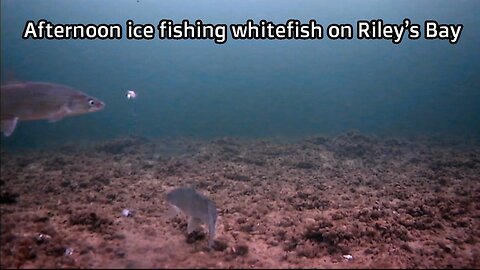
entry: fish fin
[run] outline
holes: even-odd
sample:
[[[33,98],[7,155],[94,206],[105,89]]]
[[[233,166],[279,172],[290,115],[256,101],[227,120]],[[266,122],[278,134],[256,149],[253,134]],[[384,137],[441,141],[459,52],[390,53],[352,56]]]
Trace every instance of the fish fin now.
[[[49,123],[53,123],[61,120],[67,115],[69,111],[64,107],[61,108],[61,109],[54,113],[49,116],[48,121]]]
[[[176,216],[176,215],[180,213],[180,209],[174,205],[169,204],[169,209],[167,213],[167,219],[171,219]]]
[[[187,233],[189,234],[193,232],[194,231],[198,231],[199,227],[200,229],[201,220],[197,218],[193,217],[189,217],[187,227]]]
[[[215,237],[216,228],[216,224],[212,222],[213,223],[210,223],[208,227],[209,227],[209,247],[212,247]]]
[[[18,121],[18,117],[14,117],[13,119],[9,120],[1,120],[1,130],[4,134],[7,137],[11,135],[15,129]]]
[[[208,226],[209,234],[209,247],[212,247],[215,237],[216,228],[217,218],[217,211],[215,205],[211,204],[208,206],[209,214],[209,222]]]

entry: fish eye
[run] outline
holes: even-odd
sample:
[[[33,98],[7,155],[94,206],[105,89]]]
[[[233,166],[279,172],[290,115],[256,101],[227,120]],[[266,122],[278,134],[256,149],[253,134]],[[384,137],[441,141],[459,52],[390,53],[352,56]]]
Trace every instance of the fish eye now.
[[[91,106],[95,105],[95,101],[93,99],[89,99],[88,102],[90,106]]]

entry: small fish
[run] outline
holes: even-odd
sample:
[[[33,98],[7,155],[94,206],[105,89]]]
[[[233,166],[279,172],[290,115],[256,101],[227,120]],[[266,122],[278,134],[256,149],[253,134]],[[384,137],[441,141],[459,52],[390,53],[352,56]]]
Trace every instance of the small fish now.
[[[7,137],[11,135],[15,129],[18,121],[37,120],[47,120],[50,122],[55,122],[60,120],[67,116],[77,115],[87,113],[99,111],[105,107],[105,103],[80,91],[67,86],[57,84],[42,82],[21,82],[2,85],[0,91],[1,95],[0,104],[1,130]]]
[[[170,206],[170,218],[175,217],[180,211],[188,216],[187,230],[188,234],[198,230],[201,223],[206,224],[209,232],[209,247],[212,246],[215,235],[217,216],[217,212],[215,203],[192,188],[179,188],[169,192],[166,196],[166,199]]]

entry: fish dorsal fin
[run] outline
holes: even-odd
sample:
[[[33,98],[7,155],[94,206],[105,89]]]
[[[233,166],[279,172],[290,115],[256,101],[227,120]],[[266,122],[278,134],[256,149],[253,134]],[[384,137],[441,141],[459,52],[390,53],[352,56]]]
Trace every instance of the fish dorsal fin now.
[[[12,134],[16,127],[18,121],[18,117],[15,117],[15,118],[7,120],[1,120],[1,132],[3,132],[6,137],[10,136]]]

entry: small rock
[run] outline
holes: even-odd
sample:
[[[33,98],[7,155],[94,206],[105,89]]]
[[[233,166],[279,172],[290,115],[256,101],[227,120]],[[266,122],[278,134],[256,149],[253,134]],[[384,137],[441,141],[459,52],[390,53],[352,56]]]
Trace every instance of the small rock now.
[[[248,254],[249,249],[247,245],[237,245],[231,249],[232,253],[238,256],[246,256],[244,255]]]
[[[222,251],[226,250],[226,249],[228,246],[226,242],[218,240],[214,240],[212,247],[214,250],[218,251]]]
[[[122,216],[127,217],[133,216],[133,212],[127,209],[123,209],[122,212]]]
[[[65,257],[66,256],[68,256],[72,255],[74,250],[72,249],[74,248],[66,248],[64,252]]]
[[[51,238],[51,236],[46,234],[39,234],[35,239],[37,243],[37,244],[41,244],[47,241]]]

